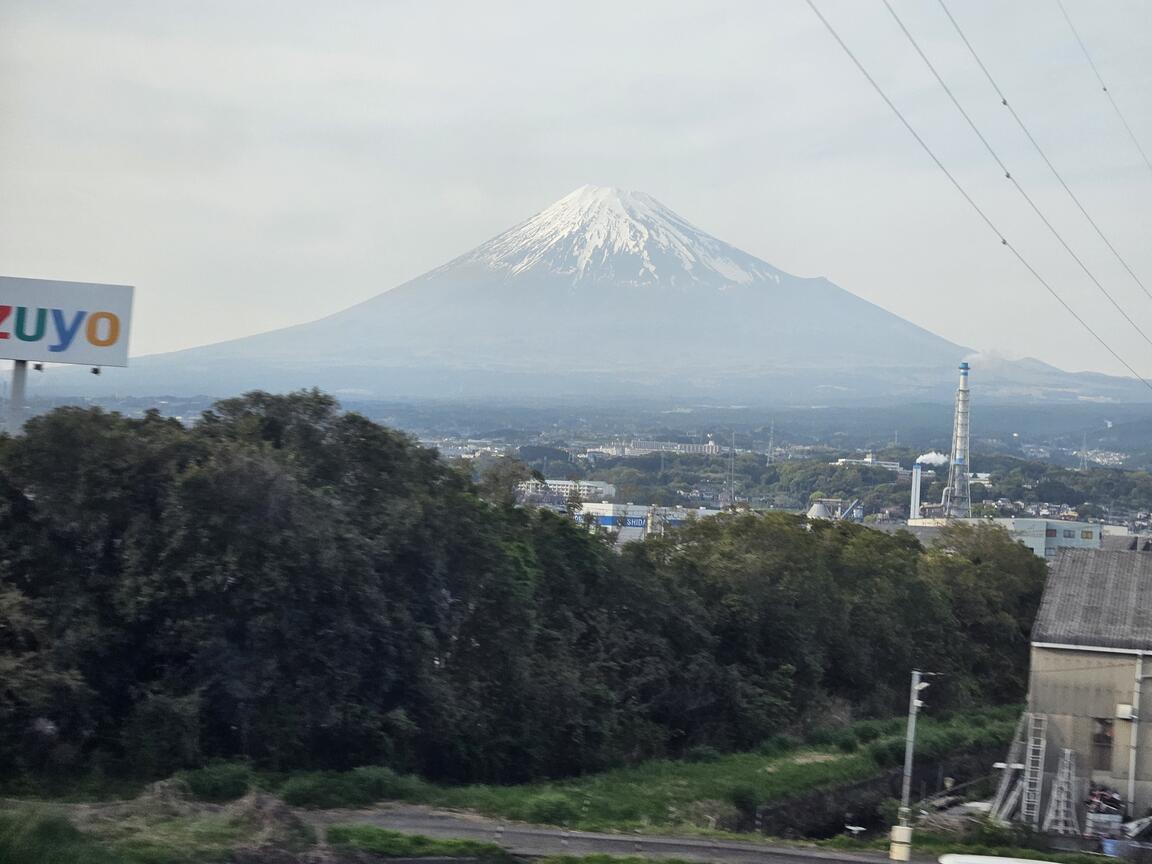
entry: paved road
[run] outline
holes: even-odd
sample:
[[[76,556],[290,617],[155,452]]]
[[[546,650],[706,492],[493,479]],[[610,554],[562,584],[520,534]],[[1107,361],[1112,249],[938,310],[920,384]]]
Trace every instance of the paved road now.
[[[853,853],[704,838],[570,831],[552,827],[498,820],[470,814],[411,805],[395,805],[368,810],[310,811],[305,816],[318,823],[365,822],[389,829],[439,838],[466,839],[496,843],[513,852],[528,855],[581,855],[588,854],[637,855],[724,864],[820,864],[824,862],[851,862],[855,864],[883,864],[887,857],[880,853]]]

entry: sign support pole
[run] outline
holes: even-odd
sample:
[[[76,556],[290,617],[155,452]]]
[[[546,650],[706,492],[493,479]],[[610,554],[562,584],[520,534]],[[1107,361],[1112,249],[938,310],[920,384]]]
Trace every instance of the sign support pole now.
[[[14,360],[11,381],[9,404],[9,413],[7,426],[9,433],[14,436],[18,434],[22,428],[24,416],[27,369],[27,360]]]

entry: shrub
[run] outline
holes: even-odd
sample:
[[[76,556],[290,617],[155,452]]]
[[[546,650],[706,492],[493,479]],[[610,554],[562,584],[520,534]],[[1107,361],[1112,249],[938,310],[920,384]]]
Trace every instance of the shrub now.
[[[761,797],[758,791],[753,785],[746,783],[736,783],[727,790],[727,797],[730,803],[746,814],[754,814],[760,802]]]
[[[200,740],[201,710],[200,697],[196,695],[177,698],[158,694],[152,694],[145,697],[134,706],[121,737],[130,760],[136,769],[145,776],[167,776],[177,770],[201,763]]]
[[[840,737],[842,731],[830,726],[818,726],[809,730],[805,733],[804,742],[810,745],[820,747],[825,747],[834,745]]]
[[[388,799],[401,800],[419,798],[427,785],[419,778],[412,775],[402,775],[389,768],[381,766],[363,766],[355,769],[351,772],[354,783],[364,789],[365,793],[371,795],[371,800],[376,801]]]
[[[818,747],[836,747],[845,752],[855,752],[858,742],[854,730],[850,728],[839,728],[828,726],[821,726],[810,730],[805,737],[806,743]]]
[[[426,791],[426,784],[418,777],[400,774],[385,766],[363,766],[348,772],[325,771],[300,774],[290,777],[280,789],[280,795],[289,805],[325,809],[348,807],[364,807],[385,799],[419,799]]]
[[[971,821],[963,833],[963,842],[966,844],[995,847],[1006,847],[1038,849],[1043,847],[1042,836],[1021,825],[1000,826],[990,820]]]
[[[858,722],[855,726],[855,733],[858,740],[862,743],[866,744],[880,738],[884,733],[883,724],[877,721],[871,720]]]
[[[13,864],[117,864],[118,858],[100,847],[89,837],[78,830],[68,820],[58,816],[44,816],[33,813],[0,813],[0,861]]]
[[[575,818],[579,812],[577,804],[568,796],[558,792],[545,792],[532,797],[525,804],[525,816],[529,821],[553,824],[563,824]]]
[[[891,737],[877,740],[868,745],[867,751],[869,755],[878,766],[884,768],[902,764],[904,759],[905,743],[903,739]]]
[[[420,835],[407,834],[363,824],[348,825],[334,825],[327,832],[328,841],[334,846],[353,848],[375,853],[389,858],[454,857],[465,857],[488,861],[511,862],[515,860],[512,855],[494,844],[465,840],[435,839]]]
[[[877,807],[877,814],[886,825],[895,825],[898,821],[900,806],[900,801],[895,798],[886,798],[881,801]]]
[[[695,763],[709,763],[719,761],[722,755],[716,748],[706,745],[698,745],[687,749],[683,755],[684,761]]]
[[[248,764],[240,763],[219,762],[211,764],[203,768],[182,772],[178,776],[179,781],[192,797],[204,801],[219,803],[234,800],[244,796],[253,784],[253,774]]]
[[[354,773],[328,772],[314,772],[293,776],[281,787],[280,796],[288,805],[322,809],[366,806],[377,800],[368,783],[358,780]]]
[[[952,728],[926,730],[917,738],[916,747],[918,757],[934,759],[942,758],[953,754],[963,749],[971,743],[971,738],[963,730]]]
[[[777,734],[763,741],[759,746],[758,750],[760,754],[767,756],[778,756],[796,750],[801,744],[800,740],[793,736],[784,734]]]

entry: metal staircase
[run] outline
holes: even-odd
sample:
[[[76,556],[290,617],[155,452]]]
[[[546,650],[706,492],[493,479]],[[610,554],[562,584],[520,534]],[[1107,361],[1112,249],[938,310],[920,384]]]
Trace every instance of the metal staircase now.
[[[1025,755],[1020,808],[1020,820],[1025,823],[1039,828],[1044,784],[1044,771],[1047,737],[1047,716],[1039,714],[1029,714],[1027,722],[1027,747]]]
[[[1010,820],[1018,803],[1018,766],[1022,764],[1025,746],[1023,738],[1028,717],[1026,713],[1021,715],[1015,730],[1009,751],[998,786],[990,808],[990,815],[993,820],[1006,823]]]
[[[1043,824],[1043,831],[1066,835],[1079,835],[1080,831],[1077,810],[1075,752],[1070,749],[1063,749],[1058,769],[1051,792],[1049,804]]]

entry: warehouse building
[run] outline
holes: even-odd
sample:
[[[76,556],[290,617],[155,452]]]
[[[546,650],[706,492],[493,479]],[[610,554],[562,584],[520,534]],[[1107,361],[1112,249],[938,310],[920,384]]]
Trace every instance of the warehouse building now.
[[[1056,833],[1119,835],[1122,821],[1146,815],[1152,800],[1152,693],[1146,693],[1152,673],[1152,552],[1062,548],[1052,564],[1031,639],[1031,664],[1027,712],[1005,765],[1005,776],[993,808],[994,817],[1015,819]]]

